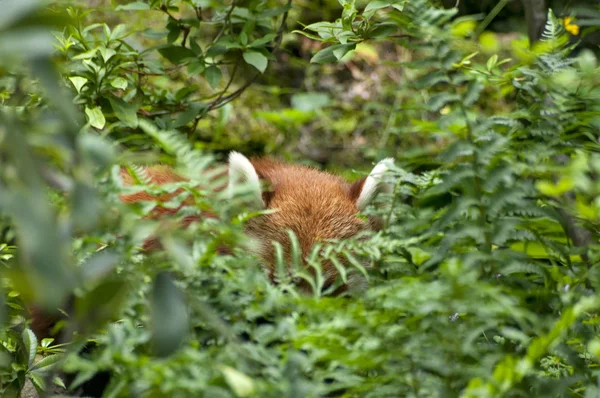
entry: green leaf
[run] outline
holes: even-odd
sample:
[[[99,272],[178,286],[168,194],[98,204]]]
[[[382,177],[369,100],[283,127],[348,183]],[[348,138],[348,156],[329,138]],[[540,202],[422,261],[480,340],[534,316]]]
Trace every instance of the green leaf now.
[[[190,105],[189,109],[184,112],[182,112],[174,122],[173,125],[174,128],[178,128],[184,126],[193,120],[199,115],[203,113],[203,111],[207,108],[207,104],[201,104],[195,103]]]
[[[202,54],[202,50],[200,46],[199,46],[197,42],[194,38],[190,38],[189,41],[191,50],[195,53],[196,56],[201,56]]]
[[[73,59],[78,60],[84,60],[91,59],[95,56],[99,49],[97,47],[84,52],[79,54],[73,57]]]
[[[81,92],[81,88],[86,84],[88,80],[85,78],[77,76],[72,76],[74,77],[69,77],[69,79],[73,84],[79,94]]]
[[[379,23],[373,25],[371,29],[368,33],[368,38],[377,38],[379,39],[391,36],[391,35],[396,33],[398,31],[398,27],[394,24],[389,24]]]
[[[54,376],[52,381],[56,386],[60,387],[65,390],[67,389],[67,388],[62,379],[58,376]]]
[[[29,373],[28,376],[32,383],[35,385],[36,389],[44,391],[46,386],[45,381],[43,377],[36,373]]]
[[[106,62],[116,54],[116,51],[110,48],[103,47],[99,47],[98,52],[100,52],[101,55],[104,61],[105,62]]]
[[[486,67],[488,71],[491,71],[496,65],[498,61],[498,56],[495,54],[494,53],[488,60],[486,64]]]
[[[130,128],[137,128],[138,124],[137,110],[137,106],[134,104],[130,104],[126,102],[120,98],[115,96],[112,96],[108,98],[112,108],[118,118]]]
[[[314,55],[310,61],[311,63],[315,63],[322,64],[334,62],[338,60],[344,56],[348,52],[352,50],[356,47],[356,43],[352,43],[348,44],[339,44],[330,46],[318,52]]]
[[[110,274],[110,273],[116,266],[119,260],[119,255],[109,249],[105,249],[95,253],[86,261],[81,266],[83,280],[88,286],[101,280]]]
[[[31,367],[36,356],[37,350],[37,339],[35,335],[31,329],[27,328],[23,330],[21,337],[22,336],[23,347],[26,361],[27,361],[27,368]]]
[[[85,369],[87,370],[82,370],[77,373],[77,375],[74,380],[70,383],[69,388],[69,389],[73,390],[80,386],[82,384],[89,380],[96,374],[96,370],[94,369]]]
[[[243,53],[243,57],[246,62],[247,63],[253,66],[262,73],[264,73],[266,69],[268,64],[268,60],[266,56],[259,52],[255,51],[248,51]]]
[[[180,346],[188,330],[188,320],[187,307],[182,293],[175,285],[169,275],[163,272],[157,275],[153,288],[152,301],[152,335],[155,352],[160,357],[165,357],[170,355],[176,351]]]
[[[53,366],[54,365],[60,361],[65,357],[64,354],[55,354],[45,357],[33,365],[30,369],[32,371],[38,370],[39,371],[46,371],[50,370]]]
[[[273,33],[270,33],[252,42],[248,45],[248,47],[253,48],[264,46],[266,44],[271,42],[277,35]]]
[[[215,65],[212,65],[205,69],[205,76],[210,86],[214,89],[218,86],[222,78],[222,73],[219,67]]]
[[[118,88],[119,89],[124,90],[126,89],[128,85],[127,80],[123,79],[125,78],[118,77],[113,79],[112,79],[110,83],[112,87]]]
[[[273,7],[270,7],[261,12],[257,17],[259,19],[268,18],[272,18],[280,15],[290,10],[293,7],[290,5],[286,5],[286,6],[271,8]]]
[[[392,1],[386,1],[376,0],[368,3],[364,10],[365,13],[375,10],[381,9],[389,6],[394,2]]]
[[[357,11],[355,5],[355,0],[343,0],[339,3],[343,5],[342,18],[342,24],[345,30],[352,30],[352,24],[357,14]]]
[[[114,161],[115,155],[115,151],[112,142],[96,134],[82,134],[77,139],[78,149],[83,160],[93,163],[95,167],[98,167],[103,169],[109,166]]]
[[[167,36],[167,43],[170,44],[174,43],[178,38],[180,36],[181,30],[180,26],[178,24],[170,23],[167,27],[169,28],[169,32]]]
[[[404,7],[408,0],[388,0],[386,1],[376,0],[370,2],[365,8],[363,12],[363,17],[368,19],[372,17],[378,10],[385,8],[390,7],[390,6],[399,11],[403,11]]]
[[[249,377],[245,374],[231,367],[227,366],[220,366],[220,369],[222,372],[228,385],[238,397],[247,397],[253,395],[255,391],[254,381]]]
[[[187,68],[190,75],[201,75],[205,70],[206,66],[204,62],[200,61],[191,61]]]
[[[227,51],[227,47],[223,45],[219,44],[216,44],[211,46],[207,49],[206,54],[205,53],[206,58],[213,58],[217,56],[225,54]]]
[[[560,196],[572,190],[574,186],[573,180],[569,177],[565,176],[560,179],[556,184],[546,181],[539,181],[536,185],[537,189],[543,194],[549,196]]]
[[[178,64],[182,63],[185,59],[192,58],[196,58],[196,54],[191,49],[184,47],[173,45],[170,45],[159,48],[158,51],[162,56],[174,64]]]
[[[98,107],[94,107],[90,108],[86,106],[85,109],[85,113],[91,126],[99,129],[103,129],[105,125],[106,121],[101,109]]]
[[[337,58],[335,59],[339,60],[344,57],[347,53],[355,48],[355,45],[343,45],[342,47],[338,47],[334,49],[333,50],[333,55]]]
[[[119,394],[127,385],[127,384],[126,380],[122,379],[120,379],[112,378],[109,384],[106,388],[103,394],[103,398],[116,398],[120,396]]]
[[[105,280],[81,297],[76,297],[74,305],[75,315],[80,321],[84,332],[90,331],[94,331],[98,328],[105,325],[109,320],[114,319],[115,315],[121,310],[121,306],[129,291],[126,281],[122,280],[115,280],[115,278],[110,278],[113,280]]]
[[[244,32],[242,31],[239,36],[240,45],[245,46],[248,44],[248,35]]]
[[[71,201],[73,225],[79,231],[91,231],[96,225],[99,219],[101,203],[96,191],[89,183],[79,181],[75,184],[70,197]]]

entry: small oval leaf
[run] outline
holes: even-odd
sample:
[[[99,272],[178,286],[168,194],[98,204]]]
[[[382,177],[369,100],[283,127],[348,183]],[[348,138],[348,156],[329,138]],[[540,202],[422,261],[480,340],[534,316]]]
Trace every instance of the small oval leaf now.
[[[243,53],[243,57],[246,62],[247,63],[253,66],[262,73],[264,73],[266,69],[268,64],[268,58],[261,53],[257,51],[248,51]]]

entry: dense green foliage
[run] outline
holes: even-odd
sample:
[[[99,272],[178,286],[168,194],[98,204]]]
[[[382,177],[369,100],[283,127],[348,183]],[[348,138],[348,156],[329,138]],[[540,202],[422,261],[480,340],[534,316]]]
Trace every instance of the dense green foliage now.
[[[512,41],[480,28],[481,16],[456,18],[456,12],[425,0],[323,2],[316,12],[310,1],[264,1],[160,0],[119,2],[88,10],[59,2],[12,0],[4,3],[0,19],[0,261],[2,277],[0,388],[4,396],[17,396],[23,388],[74,393],[100,372],[111,371],[106,397],[148,396],[437,397],[598,396],[599,386],[600,192],[600,70],[593,50],[574,51],[578,38],[594,31],[593,25],[576,32],[577,19],[561,20],[550,9],[542,40],[531,47],[519,36]],[[379,213],[386,223],[382,232],[326,244],[306,260],[313,273],[279,260],[279,284],[271,284],[248,248],[242,225],[255,214],[246,211],[243,191],[235,201],[211,189],[224,181],[210,178],[220,170],[218,161],[232,148],[248,154],[267,153],[329,168],[355,179],[375,160],[394,155],[394,194],[381,196],[367,213]],[[177,218],[209,211],[217,215],[184,231],[173,224],[144,219],[158,203],[121,204],[118,195],[144,190],[156,194],[184,190],[162,206],[175,208],[188,199]],[[369,289],[353,296],[330,297],[322,285],[320,262],[325,258],[335,263],[339,257],[369,276]],[[38,341],[30,328],[26,305],[32,302],[48,310],[63,308],[70,318],[56,325],[68,339]],[[151,187],[139,164],[167,163],[194,180]],[[149,254],[139,249],[144,238],[158,233],[165,250]],[[119,166],[128,166],[137,183],[125,188],[119,176]],[[302,277],[312,286],[313,295],[298,293],[293,283]],[[218,252],[221,244],[233,248],[232,255]]]

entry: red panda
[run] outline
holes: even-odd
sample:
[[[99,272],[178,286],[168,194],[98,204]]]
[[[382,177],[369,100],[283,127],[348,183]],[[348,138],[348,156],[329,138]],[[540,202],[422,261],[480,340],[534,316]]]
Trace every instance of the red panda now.
[[[380,191],[389,191],[391,187],[383,181],[383,175],[393,161],[390,157],[378,163],[368,176],[351,183],[338,176],[310,167],[285,163],[267,158],[249,159],[237,152],[231,152],[229,156],[228,169],[229,182],[227,188],[231,197],[234,193],[236,185],[246,181],[252,188],[252,201],[255,210],[274,209],[279,211],[255,217],[246,223],[246,233],[258,243],[257,253],[261,259],[270,278],[274,280],[275,258],[273,241],[278,242],[282,245],[287,262],[290,261],[289,239],[288,230],[293,231],[297,237],[303,258],[305,258],[315,243],[329,239],[350,238],[367,229],[378,230],[381,223],[375,218],[363,219],[358,215],[373,199]],[[145,168],[147,177],[154,183],[159,184],[184,180],[164,165]],[[338,275],[336,267],[332,264],[325,262],[322,267],[326,286],[330,285]],[[153,199],[147,192],[121,196],[121,200],[126,203]],[[348,285],[341,290],[360,287],[362,280],[355,276],[348,280]],[[157,209],[157,217],[175,213],[179,209]],[[157,241],[153,239],[145,242],[144,249],[157,248]],[[123,169],[121,175],[125,183],[131,183],[132,179]],[[196,220],[188,217],[183,221],[186,225]],[[169,196],[160,199],[168,200]]]
[[[278,211],[252,218],[246,223],[245,232],[257,242],[256,254],[261,258],[266,272],[273,282],[275,275],[275,251],[272,241],[281,243],[287,262],[291,260],[289,236],[287,230],[293,231],[297,237],[302,257],[306,257],[315,243],[329,239],[350,238],[365,230],[378,230],[381,224],[377,218],[364,219],[358,215],[375,197],[379,192],[390,191],[391,186],[383,181],[383,177],[393,162],[391,158],[384,159],[377,164],[368,176],[351,183],[338,176],[306,166],[290,164],[267,158],[250,159],[237,152],[231,152],[228,161],[228,184],[218,189],[227,189],[228,196],[233,196],[240,183],[247,183],[251,188],[252,204],[255,210],[274,209]],[[152,183],[161,184],[186,180],[167,166],[150,166],[145,168],[145,174]],[[145,192],[120,196],[122,203],[132,203],[156,199],[166,201],[180,192],[176,192],[156,198]],[[51,322],[37,311],[32,311],[34,332],[40,336]],[[323,262],[324,287],[331,285],[339,274],[336,268],[332,263]],[[342,286],[336,293],[352,289],[359,289],[364,286],[364,279],[357,274],[349,276],[347,285]],[[158,218],[175,214],[180,209],[169,209],[157,207],[151,217]],[[154,250],[160,247],[159,240],[152,238],[144,242],[144,250]],[[134,180],[123,167],[120,174],[125,185],[131,185]],[[182,221],[186,225],[198,220],[198,217],[188,217]],[[210,213],[203,216],[211,217]]]

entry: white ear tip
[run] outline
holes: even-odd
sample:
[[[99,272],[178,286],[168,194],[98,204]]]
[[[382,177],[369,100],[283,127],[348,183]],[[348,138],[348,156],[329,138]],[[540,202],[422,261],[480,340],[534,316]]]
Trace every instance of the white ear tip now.
[[[390,157],[384,159],[377,164],[382,164],[382,167],[385,167],[385,170],[382,170],[382,174],[386,173],[388,171],[392,168],[394,167],[394,158]],[[387,183],[383,183],[380,187],[381,192],[388,193],[393,193],[394,188],[392,184]]]
[[[376,164],[369,176],[374,178],[379,181],[383,176],[394,164],[394,159],[392,158],[385,158]]]
[[[393,166],[395,161],[391,156],[380,161],[379,164],[384,164],[389,167],[389,166]]]
[[[360,194],[357,200],[357,206],[359,210],[363,210],[374,197],[381,191],[388,193],[390,193],[393,188],[383,182],[383,175],[394,165],[394,158],[385,158],[376,164],[364,183]]]
[[[246,157],[242,154],[236,151],[231,151],[228,158],[229,164],[234,167],[242,169],[247,169],[247,166],[250,165],[250,162],[247,157]],[[246,167],[241,167],[244,166]]]
[[[233,192],[235,185],[241,182],[249,182],[252,188],[255,198],[254,198],[257,205],[264,206],[259,178],[254,167],[248,158],[239,152],[231,151],[228,158],[229,162],[229,180],[228,189],[230,198],[233,197]]]

